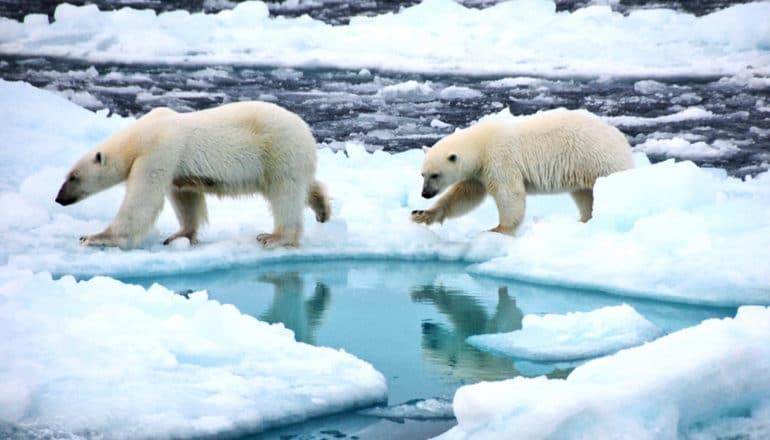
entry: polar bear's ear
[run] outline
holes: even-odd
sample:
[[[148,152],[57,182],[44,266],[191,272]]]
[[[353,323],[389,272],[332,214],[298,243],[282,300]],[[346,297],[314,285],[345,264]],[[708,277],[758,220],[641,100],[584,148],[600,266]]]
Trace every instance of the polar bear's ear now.
[[[102,152],[97,152],[94,158],[94,163],[103,164],[103,157],[101,153]]]
[[[457,155],[454,153],[453,153],[448,156],[448,161],[451,162],[456,162],[457,159]]]
[[[423,146],[422,149],[424,153],[427,153],[430,149],[431,148],[427,146]]]

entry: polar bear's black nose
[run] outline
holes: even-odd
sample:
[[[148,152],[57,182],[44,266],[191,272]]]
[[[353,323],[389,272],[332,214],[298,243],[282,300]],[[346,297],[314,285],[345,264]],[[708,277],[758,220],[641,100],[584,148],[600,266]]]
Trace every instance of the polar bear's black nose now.
[[[66,206],[71,204],[75,202],[75,198],[66,195],[65,186],[64,184],[59,191],[56,197],[55,202],[63,206]]]
[[[436,192],[428,189],[423,189],[422,194],[421,194],[423,198],[429,199],[435,196],[436,194]]]

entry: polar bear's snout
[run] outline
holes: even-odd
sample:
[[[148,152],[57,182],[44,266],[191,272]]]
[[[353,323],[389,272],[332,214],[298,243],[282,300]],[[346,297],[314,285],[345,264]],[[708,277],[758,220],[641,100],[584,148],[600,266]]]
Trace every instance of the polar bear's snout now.
[[[428,199],[430,199],[434,197],[437,193],[437,192],[430,190],[423,189],[422,194],[421,194],[423,198]]]
[[[436,189],[431,187],[431,186],[427,180],[426,180],[421,193],[422,197],[426,199],[430,199],[434,197],[439,191]]]
[[[79,200],[79,196],[75,194],[66,181],[61,187],[56,196],[55,202],[63,206],[66,206],[74,203]]]

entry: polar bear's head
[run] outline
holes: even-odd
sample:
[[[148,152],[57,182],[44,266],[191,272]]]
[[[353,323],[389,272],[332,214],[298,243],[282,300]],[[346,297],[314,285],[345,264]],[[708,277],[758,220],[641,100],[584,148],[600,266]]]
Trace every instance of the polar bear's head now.
[[[96,148],[78,160],[68,173],[54,201],[64,206],[78,202],[94,194],[111,187],[124,180],[124,178],[115,166],[111,166],[110,160],[116,158],[110,158],[107,153]]]
[[[460,180],[457,172],[459,167],[457,165],[458,157],[457,153],[440,154],[433,149],[425,148],[426,156],[421,170],[421,174],[423,178],[422,197],[429,199],[442,192],[450,185]]]
[[[432,147],[424,148],[425,156],[421,171],[423,180],[422,197],[429,199],[442,192],[454,183],[473,177],[478,169],[478,143],[473,134],[467,129],[459,131],[440,140]]]

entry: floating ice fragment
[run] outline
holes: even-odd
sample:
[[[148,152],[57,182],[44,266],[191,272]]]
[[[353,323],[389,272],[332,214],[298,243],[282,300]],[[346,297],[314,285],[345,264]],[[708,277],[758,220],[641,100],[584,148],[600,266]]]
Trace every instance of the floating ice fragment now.
[[[481,349],[512,357],[544,362],[568,361],[592,358],[644,343],[662,336],[662,331],[643,317],[630,306],[624,305],[607,307],[589,312],[576,312],[563,315],[525,315],[522,322],[522,329],[509,333],[476,335],[468,338],[467,342]]]

